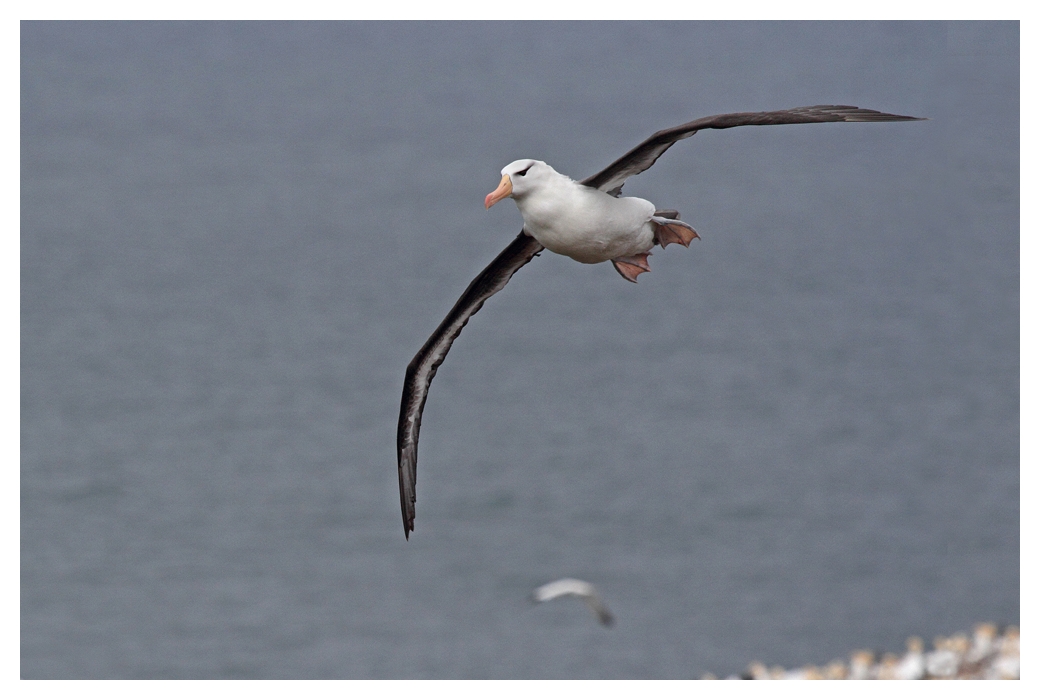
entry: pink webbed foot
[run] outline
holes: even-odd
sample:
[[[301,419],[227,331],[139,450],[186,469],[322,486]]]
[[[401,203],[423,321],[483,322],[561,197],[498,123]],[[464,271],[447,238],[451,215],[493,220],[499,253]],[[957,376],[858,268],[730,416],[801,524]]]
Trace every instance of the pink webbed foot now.
[[[650,271],[648,260],[650,253],[642,253],[630,256],[624,256],[616,258],[611,261],[615,268],[622,277],[631,282],[636,283],[638,275]]]
[[[693,239],[699,238],[698,234],[691,226],[677,219],[666,218],[654,215],[651,220],[655,233],[655,240],[664,248],[671,243],[678,243],[687,248]]]

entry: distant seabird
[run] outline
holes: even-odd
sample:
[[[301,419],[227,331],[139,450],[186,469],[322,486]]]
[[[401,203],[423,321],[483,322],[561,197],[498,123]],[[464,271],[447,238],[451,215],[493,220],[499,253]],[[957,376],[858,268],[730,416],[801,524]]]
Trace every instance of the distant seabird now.
[[[525,223],[519,235],[473,280],[446,317],[408,365],[402,397],[397,439],[400,498],[406,539],[414,529],[417,447],[422,414],[431,382],[454,341],[468,321],[488,298],[503,288],[514,273],[544,249],[590,264],[610,260],[622,277],[632,282],[649,269],[648,258],[652,247],[676,242],[686,247],[698,234],[672,210],[659,210],[645,199],[619,196],[626,179],[647,170],[671,145],[704,129],[725,129],[741,126],[836,122],[873,122],[910,121],[919,119],[849,106],[810,106],[774,112],[733,113],[706,117],[656,133],[599,172],[577,183],[541,161],[529,159],[516,160],[505,167],[498,187],[485,198],[486,209],[508,196],[515,200]]]
[[[600,623],[607,627],[613,624],[614,618],[612,614],[603,602],[594,586],[586,581],[572,578],[564,578],[543,585],[534,590],[532,597],[535,602],[540,603],[564,596],[574,596],[583,600],[596,615]]]

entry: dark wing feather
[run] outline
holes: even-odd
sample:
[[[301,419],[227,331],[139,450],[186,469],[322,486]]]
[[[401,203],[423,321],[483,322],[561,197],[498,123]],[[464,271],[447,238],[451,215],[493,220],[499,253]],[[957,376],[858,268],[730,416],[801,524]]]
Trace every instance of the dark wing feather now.
[[[502,289],[514,273],[544,249],[534,238],[522,232],[474,279],[445,318],[409,364],[406,373],[399,419],[397,442],[399,461],[399,480],[402,514],[406,539],[414,529],[417,447],[422,414],[431,382],[453,343],[472,315],[476,313],[487,299]]]
[[[874,122],[919,120],[920,118],[883,113],[873,110],[841,105],[821,105],[770,112],[748,112],[717,115],[699,119],[672,128],[659,131],[596,174],[584,179],[580,183],[615,195],[619,194],[626,179],[650,168],[659,157],[677,141],[687,138],[704,129],[724,129],[749,125],[771,125],[834,122]]]

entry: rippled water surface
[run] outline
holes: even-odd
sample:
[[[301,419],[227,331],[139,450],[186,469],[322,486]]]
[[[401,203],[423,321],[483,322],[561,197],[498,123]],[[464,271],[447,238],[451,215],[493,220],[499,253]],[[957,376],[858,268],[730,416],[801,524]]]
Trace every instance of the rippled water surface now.
[[[901,650],[906,636],[948,634],[978,621],[1019,622],[1019,44],[1017,24],[23,24],[21,35],[22,676],[29,678],[459,678],[675,678],[739,672],[753,659],[788,665],[825,662],[859,647]],[[416,532],[407,543],[400,528],[394,440],[404,367],[473,277],[521,228],[513,203],[482,209],[504,163],[535,156],[578,179],[598,170],[654,131],[705,115],[836,102],[931,118],[928,122],[767,127],[703,133],[679,144],[625,190],[681,212],[703,240],[657,252],[637,286],[612,270],[542,254],[470,322],[438,374],[427,404],[420,449]],[[618,618],[606,631],[574,600],[528,603],[533,587],[566,575],[594,581]]]

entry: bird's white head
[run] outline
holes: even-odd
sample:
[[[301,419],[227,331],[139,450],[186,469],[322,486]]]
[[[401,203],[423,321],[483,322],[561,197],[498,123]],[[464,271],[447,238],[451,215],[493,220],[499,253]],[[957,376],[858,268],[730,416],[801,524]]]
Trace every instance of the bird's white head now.
[[[522,198],[555,172],[552,168],[542,161],[530,159],[520,159],[509,164],[501,170],[502,178],[497,188],[485,197],[485,206],[487,210],[496,203],[507,197],[517,199]]]

